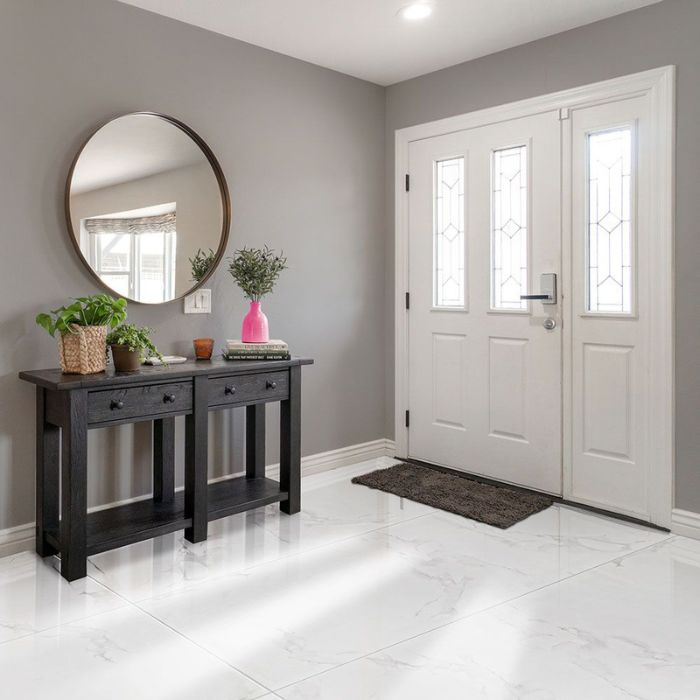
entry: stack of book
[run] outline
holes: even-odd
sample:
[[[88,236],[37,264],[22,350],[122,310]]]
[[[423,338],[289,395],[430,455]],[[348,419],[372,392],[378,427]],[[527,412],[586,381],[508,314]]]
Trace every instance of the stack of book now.
[[[253,360],[258,361],[287,360],[291,358],[287,343],[281,340],[271,340],[266,343],[246,343],[239,340],[227,340],[227,344],[223,354],[225,359],[230,360]]]

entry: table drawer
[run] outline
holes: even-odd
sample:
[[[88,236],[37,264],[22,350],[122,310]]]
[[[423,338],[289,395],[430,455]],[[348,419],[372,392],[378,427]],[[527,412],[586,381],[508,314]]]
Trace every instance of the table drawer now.
[[[228,377],[209,378],[209,406],[233,405],[260,400],[279,401],[289,397],[289,374],[285,371],[246,375],[236,375]]]
[[[163,414],[192,412],[192,382],[181,382],[119,389],[112,389],[88,392],[88,423],[97,423]]]

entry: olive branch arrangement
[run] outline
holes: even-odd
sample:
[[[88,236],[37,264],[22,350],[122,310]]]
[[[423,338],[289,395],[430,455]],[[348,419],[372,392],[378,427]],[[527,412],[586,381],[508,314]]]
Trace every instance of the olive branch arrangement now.
[[[271,293],[282,271],[287,268],[287,258],[266,246],[261,249],[243,247],[235,252],[234,257],[230,259],[229,272],[246,297],[251,301],[258,302],[265,296]]]
[[[205,277],[214,263],[216,258],[216,254],[210,247],[207,253],[200,248],[199,248],[193,257],[189,258],[188,259],[190,263],[192,272],[192,281],[199,282]]]

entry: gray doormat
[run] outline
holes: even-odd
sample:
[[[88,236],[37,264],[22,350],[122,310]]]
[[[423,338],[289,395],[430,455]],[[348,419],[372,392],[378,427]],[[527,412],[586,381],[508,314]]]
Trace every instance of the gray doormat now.
[[[512,487],[481,482],[467,476],[457,475],[414,464],[402,463],[397,465],[352,478],[352,483],[364,485],[503,529],[508,528],[526,518],[551,506],[555,499],[544,495]]]

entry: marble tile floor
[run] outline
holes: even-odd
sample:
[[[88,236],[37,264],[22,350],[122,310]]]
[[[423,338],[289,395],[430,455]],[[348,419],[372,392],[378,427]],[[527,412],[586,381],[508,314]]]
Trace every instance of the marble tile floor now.
[[[88,578],[69,584],[59,577],[54,562],[26,553],[0,559],[0,674],[4,698],[66,698],[240,700],[257,698],[295,700],[496,699],[643,698],[651,700],[700,698],[700,542],[557,505],[503,531],[350,483],[351,476],[394,463],[384,457],[304,479],[302,514],[289,518],[273,506],[211,523],[208,542],[190,545],[180,532],[89,558]]]

